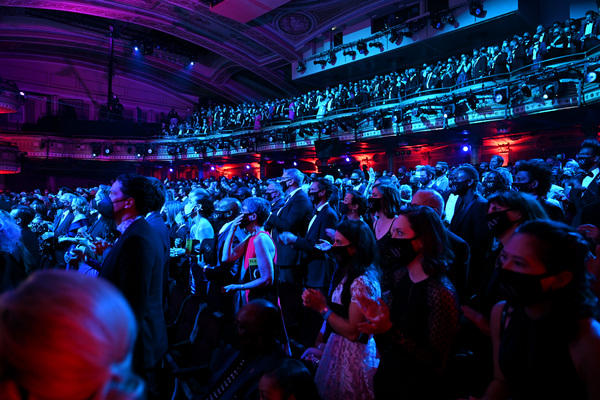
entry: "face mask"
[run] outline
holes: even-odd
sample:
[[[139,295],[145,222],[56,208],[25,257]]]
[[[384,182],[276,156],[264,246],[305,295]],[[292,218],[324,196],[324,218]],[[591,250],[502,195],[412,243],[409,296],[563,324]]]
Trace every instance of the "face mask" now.
[[[417,237],[407,239],[409,238],[393,238],[389,240],[390,246],[390,250],[392,254],[397,258],[399,266],[405,266],[415,259],[418,253],[414,248],[412,243]]]
[[[348,204],[344,203],[340,203],[339,207],[339,211],[341,215],[346,215],[349,211],[349,209]]]
[[[351,179],[351,182],[353,186],[357,186],[360,182],[360,180],[358,179]]]
[[[244,214],[244,216],[240,223],[239,227],[243,229],[245,229],[252,221],[249,220],[248,217],[251,214]]]
[[[466,194],[469,188],[469,186],[468,181],[461,181],[463,182],[454,181],[450,186],[451,193],[457,195],[462,195]]]
[[[380,210],[381,208],[381,198],[372,198],[372,197],[368,199],[368,206],[371,212],[376,212]]]
[[[548,273],[540,275],[531,275],[504,269],[499,270],[499,277],[500,291],[502,296],[511,306],[518,307],[524,307],[536,304],[544,300],[548,296],[544,292],[541,283],[542,278],[549,276]]]
[[[333,246],[328,252],[332,258],[336,261],[339,266],[343,266],[348,265],[352,261],[352,257],[348,251],[348,246]]]
[[[505,210],[489,213],[486,216],[488,228],[491,234],[495,237],[499,237],[512,226],[516,223],[516,221],[512,221],[507,217],[507,212],[511,210]]]
[[[114,219],[114,205],[112,201],[109,196],[105,196],[98,204],[97,207],[98,212],[104,217],[108,219]]]
[[[318,192],[314,192],[310,193],[309,191],[308,196],[314,206],[320,203],[321,199],[321,198],[322,197],[318,196]]]
[[[577,158],[577,162],[578,162],[581,168],[587,171],[592,165],[593,164],[592,157],[588,156],[578,156]]]
[[[273,201],[275,198],[275,192],[271,192],[269,193],[265,193],[265,198],[270,201]]]
[[[420,184],[424,186],[428,184],[429,182],[429,181],[428,177],[420,177],[419,180]]]
[[[531,192],[530,191],[528,185],[529,187],[529,182],[513,182],[512,184],[512,188],[517,191],[527,193]]]
[[[435,175],[438,177],[443,175],[445,173],[441,170],[435,170]]]
[[[291,185],[290,181],[292,180],[290,179],[286,180],[282,180],[281,182],[281,185],[284,191],[284,192],[288,190]]]

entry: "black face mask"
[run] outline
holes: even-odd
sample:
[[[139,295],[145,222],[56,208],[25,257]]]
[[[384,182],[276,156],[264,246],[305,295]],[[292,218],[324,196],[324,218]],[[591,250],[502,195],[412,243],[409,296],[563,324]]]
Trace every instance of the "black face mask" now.
[[[437,170],[436,168],[435,173],[435,175],[438,177],[442,176],[444,173],[445,172],[441,170]]]
[[[252,221],[249,220],[248,217],[251,214],[244,214],[244,216],[240,223],[239,227],[243,229],[245,229]]]
[[[272,193],[265,193],[265,198],[270,201],[273,201],[275,198],[275,194],[277,193],[273,192],[270,192]]]
[[[353,186],[357,186],[360,182],[360,180],[358,179],[351,179],[351,182]]]
[[[518,307],[524,307],[536,304],[547,298],[547,293],[544,293],[541,283],[541,279],[550,275],[548,273],[540,275],[531,275],[504,269],[499,270],[499,276],[500,291],[502,296],[511,306]]]
[[[593,165],[593,161],[591,156],[578,156],[577,159],[577,161],[581,168],[585,170],[586,171]]]
[[[318,196],[318,192],[310,192],[309,191],[308,196],[314,206],[320,203],[321,201],[321,196]]]
[[[419,252],[415,251],[412,243],[412,241],[418,238],[416,237],[412,238],[393,238],[389,240],[391,252],[397,260],[399,266],[405,266],[415,259],[418,253]]]
[[[352,261],[352,257],[348,251],[348,246],[334,246],[327,252],[330,254],[331,258],[335,260],[339,266],[343,266],[348,265]]]
[[[369,208],[371,212],[376,212],[380,210],[381,210],[381,198],[372,198],[372,197],[368,199],[368,208]]]
[[[420,176],[419,181],[422,186],[426,186],[429,182],[430,181],[428,177],[421,177]]]
[[[287,179],[289,180],[281,181],[281,185],[285,193],[288,189],[289,189],[291,185],[290,180],[291,182],[291,179]]]
[[[453,181],[450,186],[450,190],[452,194],[458,195],[460,196],[466,194],[469,188],[469,186],[468,181],[464,181],[460,182],[456,181]]]
[[[487,195],[485,196],[490,195],[498,191],[499,190],[499,186],[497,182],[493,181],[487,181],[489,182],[485,182],[484,189],[484,194]]]
[[[506,231],[516,223],[516,221],[512,221],[507,217],[507,212],[511,210],[505,210],[489,213],[486,216],[488,228],[490,232],[494,237],[498,237],[502,235]]]
[[[517,191],[526,193],[530,193],[531,191],[529,188],[529,183],[531,182],[513,182],[512,184],[512,188]]]
[[[344,203],[340,203],[339,206],[339,211],[341,215],[346,215],[349,211],[349,209],[348,204]]]
[[[99,203],[98,202],[97,209],[101,216],[102,216],[108,219],[114,219],[114,206],[112,201],[109,196],[105,196]]]

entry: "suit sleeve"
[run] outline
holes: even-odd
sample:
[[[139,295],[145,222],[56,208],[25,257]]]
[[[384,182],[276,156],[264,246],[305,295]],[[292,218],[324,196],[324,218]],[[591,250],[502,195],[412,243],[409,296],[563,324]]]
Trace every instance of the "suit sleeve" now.
[[[145,306],[150,292],[150,287],[152,279],[152,267],[156,261],[152,255],[162,254],[157,252],[148,239],[142,236],[135,235],[127,238],[127,242],[123,244],[119,260],[118,270],[121,271],[120,276],[120,287],[132,308],[138,322],[142,320]]]
[[[304,250],[308,253],[316,252],[314,253],[322,253],[322,251],[316,249],[315,245],[319,243],[321,239],[331,242],[331,238],[326,234],[326,229],[331,228],[335,228],[337,224],[338,220],[337,216],[330,208],[330,212],[326,213],[324,218],[319,227],[319,232],[318,237],[316,236],[309,238],[298,237],[293,247]]]

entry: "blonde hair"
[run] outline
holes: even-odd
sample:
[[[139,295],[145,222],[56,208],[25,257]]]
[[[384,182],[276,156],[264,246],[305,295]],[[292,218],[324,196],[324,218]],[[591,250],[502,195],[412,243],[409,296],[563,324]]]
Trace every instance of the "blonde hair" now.
[[[52,270],[35,273],[18,288],[7,292],[0,297],[0,398],[6,400],[22,399],[23,392],[30,399],[58,400],[111,399],[134,399],[142,395],[143,383],[131,373],[131,356],[137,329],[133,312],[122,294],[107,281],[86,276],[71,271]]]

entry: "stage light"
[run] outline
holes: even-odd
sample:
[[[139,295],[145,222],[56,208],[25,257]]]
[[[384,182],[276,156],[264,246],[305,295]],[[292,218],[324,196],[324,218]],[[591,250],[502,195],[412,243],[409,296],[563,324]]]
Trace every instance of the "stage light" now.
[[[403,31],[402,34],[404,37],[411,38],[413,35],[413,33],[409,31]]]
[[[399,37],[398,31],[395,29],[391,29],[389,36],[389,40],[391,43],[395,43],[398,41]]]
[[[345,160],[346,162],[350,162],[351,161],[349,157],[346,157]]]
[[[92,145],[92,155],[93,157],[97,157],[101,154],[102,150],[102,147],[99,145]]]
[[[356,51],[350,50],[346,50],[348,51],[344,51],[343,54],[345,56],[349,56],[353,57],[356,56]]]
[[[452,14],[448,13],[450,14],[446,14],[441,20],[443,24],[454,25],[456,21]]]
[[[194,61],[190,61],[190,65],[193,66],[194,65]]]
[[[524,83],[520,86],[520,90],[522,94],[526,97],[530,97],[532,96],[532,92],[530,87],[525,83]]]
[[[379,42],[375,41],[377,42],[372,42],[367,46],[372,47],[383,48],[383,44],[380,42]]]
[[[508,93],[508,88],[499,88],[501,89],[496,89],[493,94],[494,98],[494,102],[498,104],[504,104],[508,103],[509,98]]]
[[[297,166],[298,165],[296,161],[294,161],[293,164],[293,166]]]
[[[597,79],[597,72],[595,71],[591,71],[586,74],[585,79],[586,83],[592,83],[596,81]]]
[[[329,56],[327,62],[332,65],[336,62],[336,55],[334,51],[330,51],[329,54]]]
[[[363,40],[359,40],[356,45],[357,49],[360,54],[364,54],[367,52],[367,48],[366,44]]]
[[[170,168],[169,171],[171,173],[175,172],[174,171],[173,168]]]
[[[476,17],[482,17],[484,12],[483,6],[481,2],[479,1],[472,1],[469,6],[469,10],[470,14]]]
[[[439,16],[437,15],[433,15],[431,18],[431,27],[437,30],[441,29],[443,26],[443,24]]]
[[[477,109],[478,101],[477,102],[477,97],[471,91],[466,99],[466,100],[468,107],[473,111]]]
[[[467,145],[463,145],[462,147],[462,151],[464,152],[468,152],[469,150],[469,146]]]
[[[324,66],[327,62],[326,60],[316,60],[312,63],[314,63],[314,65],[320,65]]]
[[[215,166],[211,166],[210,169],[211,171],[215,171],[216,167],[215,169]]]
[[[558,85],[557,81],[552,83],[544,86],[544,91],[542,97],[545,100],[556,98],[558,90]]]
[[[105,145],[103,149],[103,153],[106,155],[108,155],[112,154],[113,150],[113,148],[112,144],[108,144],[110,145]]]
[[[135,46],[134,49],[137,53],[139,51],[139,47],[137,46]]]
[[[455,105],[453,104],[449,104],[443,107],[443,114],[444,118],[448,119],[453,117],[455,112]]]
[[[252,169],[251,168],[251,167],[248,163],[246,166],[247,171],[248,170]]]
[[[147,152],[149,154],[153,154],[154,152],[154,148],[152,147],[148,147]]]
[[[306,70],[306,67],[303,61],[302,60],[298,60],[298,62],[297,69],[296,69],[298,73],[302,73],[303,72]]]

